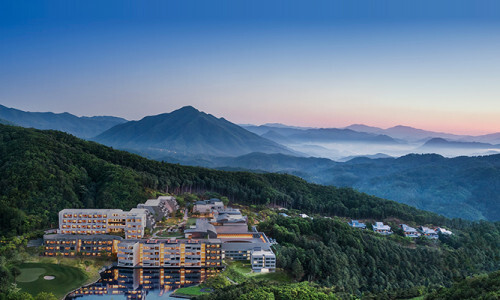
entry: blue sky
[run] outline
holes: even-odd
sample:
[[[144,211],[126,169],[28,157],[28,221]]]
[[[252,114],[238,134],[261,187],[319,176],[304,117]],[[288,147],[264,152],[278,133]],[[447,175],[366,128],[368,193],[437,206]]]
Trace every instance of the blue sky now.
[[[149,1],[146,6],[144,1],[6,1],[0,3],[0,104],[30,111],[69,112],[78,115],[113,115],[136,119],[190,105],[238,123],[280,122],[303,126],[336,127],[357,123],[386,127],[401,124],[429,129],[465,133],[487,133],[500,131],[500,3],[493,1]]]

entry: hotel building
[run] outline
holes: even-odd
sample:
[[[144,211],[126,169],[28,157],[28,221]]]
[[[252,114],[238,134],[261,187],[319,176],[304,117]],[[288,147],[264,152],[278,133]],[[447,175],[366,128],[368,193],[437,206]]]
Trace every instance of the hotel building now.
[[[100,256],[104,253],[115,254],[118,250],[118,244],[123,240],[120,236],[106,235],[96,235],[92,236],[84,235],[69,235],[55,234],[53,235],[45,235],[43,244],[45,256],[74,256],[78,254],[85,256]]]
[[[126,239],[133,239],[142,238],[147,224],[148,214],[148,210],[135,208],[127,212],[117,209],[65,209],[59,212],[59,233],[65,235],[94,235],[114,233],[124,233]]]
[[[123,241],[118,244],[118,252],[117,254],[119,267],[144,267],[181,268],[222,267],[222,263],[223,255],[221,247],[221,241],[217,239],[205,239],[201,240],[185,239],[180,240],[174,239],[168,240],[149,240]]]

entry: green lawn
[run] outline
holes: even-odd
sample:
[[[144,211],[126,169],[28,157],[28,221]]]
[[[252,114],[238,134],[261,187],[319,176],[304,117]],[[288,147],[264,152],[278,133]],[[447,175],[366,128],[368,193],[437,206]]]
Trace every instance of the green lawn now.
[[[207,293],[200,290],[203,289],[199,286],[191,286],[189,287],[185,287],[177,289],[174,293],[175,294],[180,295],[195,296],[199,296]]]
[[[88,277],[83,271],[77,268],[63,265],[43,263],[24,263],[19,266],[21,273],[17,279],[17,285],[21,290],[29,293],[35,295],[41,292],[48,292],[53,293],[56,297],[61,298],[71,291],[83,285],[87,281]],[[55,279],[51,280],[45,280],[43,276],[55,276]]]
[[[156,235],[159,237],[184,237],[184,235],[180,232],[163,232]]]
[[[271,273],[256,273],[252,272],[251,265],[249,261],[233,261],[228,263],[226,270],[224,273],[227,277],[236,282],[239,283],[243,282],[246,278],[251,277],[258,279],[264,279],[272,281],[287,283],[293,281],[287,272],[281,270],[277,270]]]

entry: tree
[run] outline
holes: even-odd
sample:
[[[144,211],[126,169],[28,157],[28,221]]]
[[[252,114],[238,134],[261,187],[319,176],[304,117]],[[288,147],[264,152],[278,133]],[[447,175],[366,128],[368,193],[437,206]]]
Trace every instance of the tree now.
[[[35,300],[58,300],[56,296],[51,293],[43,292],[41,292],[35,296],[34,299]]]
[[[219,199],[223,202],[224,206],[227,206],[229,204],[229,200],[228,197],[224,196]]]
[[[302,265],[299,259],[297,258],[296,258],[293,263],[292,266],[292,275],[293,275],[295,279],[299,281],[304,275],[304,270]]]

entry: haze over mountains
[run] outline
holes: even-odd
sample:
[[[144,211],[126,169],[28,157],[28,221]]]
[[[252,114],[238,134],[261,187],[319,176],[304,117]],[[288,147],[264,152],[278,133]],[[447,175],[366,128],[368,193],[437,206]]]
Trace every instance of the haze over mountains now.
[[[247,125],[241,125],[246,129],[274,141],[282,144],[296,151],[306,153],[312,156],[329,158],[334,160],[341,161],[358,156],[375,157],[385,155],[397,157],[413,153],[435,153],[449,157],[464,155],[470,156],[485,155],[500,153],[500,133],[478,136],[469,136],[427,131],[406,126],[397,126],[386,129],[358,124],[352,125],[345,128],[304,128],[288,126],[281,124],[266,124],[261,126]],[[433,138],[439,138],[441,142],[437,143]]]
[[[110,146],[159,160],[181,164],[229,170],[250,170],[254,172],[274,172],[294,174],[314,183],[352,187],[368,193],[453,217],[476,219],[500,220],[500,199],[496,191],[500,190],[500,155],[448,158],[438,155],[407,155],[411,153],[436,153],[451,157],[462,155],[482,155],[500,153],[500,145],[494,144],[500,133],[474,137],[432,132],[403,126],[384,129],[362,125],[353,125],[346,128],[305,128],[280,124],[250,125],[236,125],[223,118],[218,118],[189,106],[169,113],[146,117],[138,121],[129,121],[113,117],[78,117],[70,114],[38,113],[25,112],[0,106],[0,123],[45,129],[60,130]]]

